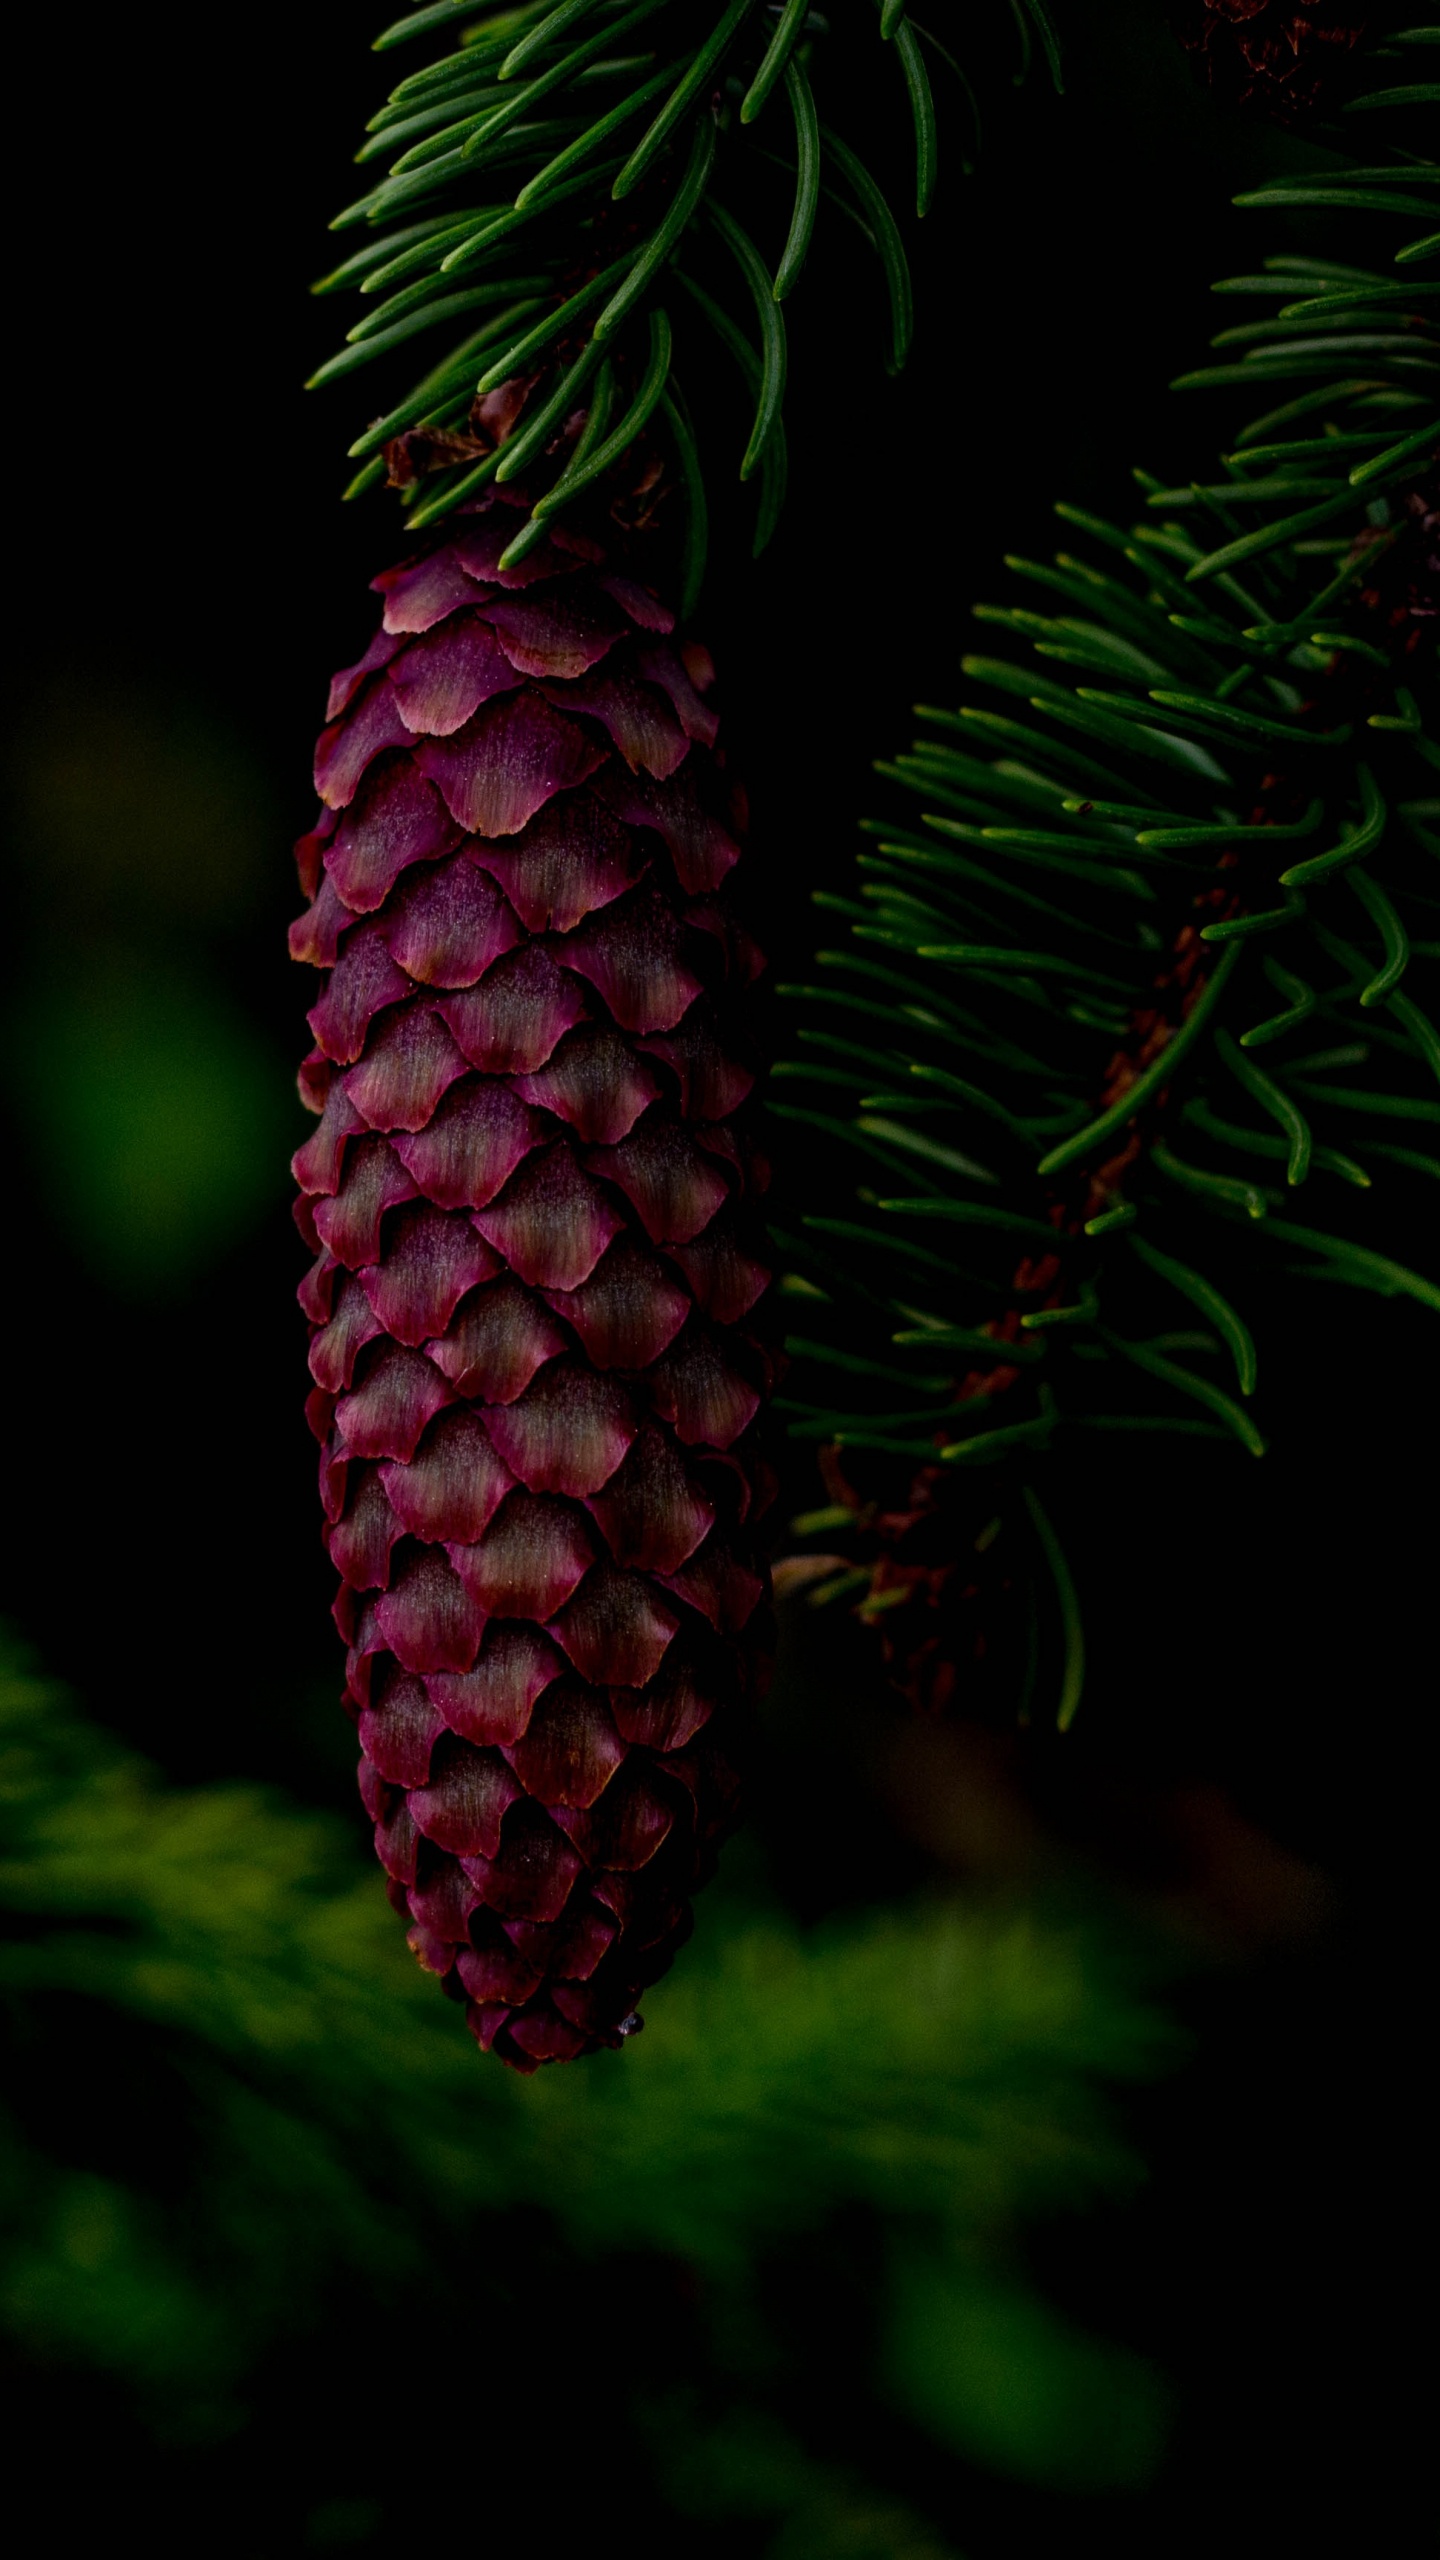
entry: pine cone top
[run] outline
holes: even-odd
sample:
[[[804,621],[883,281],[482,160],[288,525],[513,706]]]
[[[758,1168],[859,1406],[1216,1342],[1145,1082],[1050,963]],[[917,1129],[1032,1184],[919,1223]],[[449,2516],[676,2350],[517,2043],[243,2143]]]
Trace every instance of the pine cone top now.
[[[565,526],[508,572],[498,566],[516,519],[499,500],[379,580],[384,619],[363,659],[336,678],[315,767],[325,813],[297,850],[310,907],[292,930],[292,951],[326,972],[300,1086],[321,1124],[295,1158],[299,1225],[319,1257],[304,1285],[328,1550],[344,1581],[336,1604],[377,1847],[421,1961],[464,2000],[478,2040],[521,2069],[619,2040],[642,1988],[668,1964],[734,1803],[733,1724],[767,1575],[753,1533],[769,1487],[755,1422],[775,1367],[761,1302],[771,1276],[754,1204],[764,1174],[741,1109],[754,1079],[740,1012],[759,960],[724,895],[742,816],[717,749],[706,652],[673,644],[672,617],[617,553]]]
[[[1172,18],[1180,43],[1199,59],[1207,84],[1227,101],[1293,127],[1309,120],[1326,101],[1326,94],[1343,59],[1358,44],[1375,10],[1364,0],[1172,0]]]

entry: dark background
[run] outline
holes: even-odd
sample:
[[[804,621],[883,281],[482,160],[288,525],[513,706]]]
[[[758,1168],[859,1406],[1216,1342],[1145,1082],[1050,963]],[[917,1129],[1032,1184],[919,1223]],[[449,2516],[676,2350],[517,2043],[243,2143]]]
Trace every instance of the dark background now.
[[[365,399],[298,387],[348,323],[304,289],[333,259],[325,222],[352,190],[347,151],[384,90],[363,10],[310,0],[283,14],[28,14],[12,36],[7,958],[6,1516],[0,1607],[104,1722],[183,1782],[253,1775],[350,1814],[350,1757],[316,1516],[284,1158],[303,1126],[286,1093],[305,1002],[283,948],[294,897],[286,844],[309,820],[308,758],[330,669],[358,655],[374,618],[366,583],[394,546],[389,500],[337,504]],[[1128,2553],[1380,2545],[1405,2428],[1400,2263],[1405,2258],[1419,1741],[1433,1710],[1433,1505],[1424,1457],[1436,1376],[1433,1320],[1407,1304],[1373,1309],[1359,1362],[1323,1291],[1276,1290],[1264,1315],[1266,1461],[1209,1449],[1105,1463],[1068,1526],[1090,1611],[1092,1684],[1074,1737],[905,1779],[883,1706],[830,1635],[796,1633],[756,1775],[755,1841],[770,1884],[806,1921],[937,1873],[983,1880],[1009,1853],[916,1814],[920,1794],[1020,1807],[1018,1829],[1134,1911],[1167,1894],[1208,1914],[1207,1961],[1176,2000],[1199,2038],[1190,2071],[1136,2107],[1149,2196],[1053,2238],[1053,2281],[1106,2307],[1181,2382],[1182,2414],[1168,2466],[1144,2497],[1076,2504],[901,2441],[876,2455],[978,2560],[1043,2548],[1079,2528]],[[1166,394],[1217,325],[1208,284],[1256,258],[1255,223],[1228,200],[1308,148],[1214,109],[1194,87],[1155,0],[1063,0],[1067,95],[989,80],[978,169],[962,181],[953,147],[914,261],[920,327],[906,375],[881,375],[879,291],[831,242],[792,305],[791,496],[772,550],[753,570],[738,494],[698,622],[718,656],[732,751],[756,816],[750,906],[783,978],[810,947],[809,891],[845,874],[876,758],[906,741],[911,701],[954,698],[970,599],[999,592],[1002,552],[1048,553],[1056,497],[1126,516],[1134,463],[1186,478],[1220,438],[1200,398]],[[142,1218],[115,1153],[128,1091],[174,1123],[169,1186]],[[817,2411],[829,2392],[826,2306],[779,2271],[776,2322],[804,2320]],[[639,2547],[709,2546],[642,2494],[630,2520]],[[513,2221],[494,2247],[519,2299],[539,2240]],[[186,2498],[228,2499],[217,2470],[150,2457]],[[200,1159],[216,1124],[234,1137],[219,1193]],[[254,2549],[292,2547],[284,2495]],[[415,2480],[405,2528],[424,2531],[425,2482]]]

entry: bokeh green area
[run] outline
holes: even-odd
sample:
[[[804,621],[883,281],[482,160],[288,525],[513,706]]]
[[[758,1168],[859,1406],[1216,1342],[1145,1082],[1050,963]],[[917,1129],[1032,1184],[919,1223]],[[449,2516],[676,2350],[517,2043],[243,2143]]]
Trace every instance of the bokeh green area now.
[[[282,1185],[287,1130],[296,1118],[280,1059],[227,983],[226,959],[263,902],[267,869],[280,829],[245,745],[180,693],[168,697],[90,667],[40,693],[13,737],[8,773],[14,888],[25,942],[21,983],[7,1012],[4,1047],[13,1107],[44,1198],[90,1270],[128,1296],[171,1296],[186,1289],[216,1255],[243,1238]]]
[[[903,2485],[906,2440],[1054,2491],[1138,2489],[1157,2467],[1170,2413],[1166,2384],[1145,2359],[1049,2302],[1026,2265],[1034,2220],[1132,2191],[1143,2168],[1116,2112],[1118,2092],[1174,2067],[1178,2041],[1120,1938],[1096,1921],[944,1893],[802,1929],[745,1869],[706,1899],[695,1941],[625,2053],[523,2082],[478,2059],[457,2015],[415,1971],[373,1876],[340,1823],[234,1784],[180,1791],[105,1735],[6,1645],[0,1670],[0,2007],[7,2047],[1,2309],[11,2367],[38,2423],[69,2402],[190,2472],[268,2466],[267,2525],[238,2501],[238,2550],[377,2545],[402,2524],[428,2431],[458,2388],[471,2417],[450,2422],[450,2449],[466,2475],[498,2432],[515,2460],[588,2461],[599,2399],[612,2461],[663,2513],[747,2549],[912,2560],[956,2547]],[[348,2442],[286,2429],[266,2403],[274,2367],[328,2374],[349,2358],[365,2377]],[[823,2393],[773,2303],[784,2292],[842,2291]]]

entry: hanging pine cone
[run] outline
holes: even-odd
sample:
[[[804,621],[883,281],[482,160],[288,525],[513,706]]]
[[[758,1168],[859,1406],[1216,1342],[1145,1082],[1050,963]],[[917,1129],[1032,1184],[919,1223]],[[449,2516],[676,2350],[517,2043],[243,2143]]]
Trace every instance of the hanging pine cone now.
[[[295,1158],[298,1224],[318,1257],[304,1284],[327,1545],[343,1579],[336,1605],[378,1852],[420,1961],[464,1999],[476,2039],[520,2069],[614,2043],[636,2025],[636,1997],[669,1964],[734,1805],[734,1730],[751,1680],[766,1574],[752,1532],[770,1491],[755,1424],[773,1372],[761,1305],[771,1275],[753,1204],[763,1176],[741,1113],[754,1079],[740,1015],[760,960],[724,896],[743,818],[716,744],[706,652],[671,643],[672,616],[607,545],[562,525],[508,572],[497,565],[518,519],[502,500],[452,521],[439,545],[378,578],[384,621],[361,662],[336,678],[315,767],[325,813],[297,850],[309,910],[291,931],[294,956],[326,970],[300,1087],[321,1125]]]
[[[1197,57],[1207,84],[1228,102],[1263,113],[1286,126],[1305,123],[1326,101],[1326,92],[1345,57],[1357,45],[1375,11],[1368,0],[1172,0],[1172,17],[1181,45]]]

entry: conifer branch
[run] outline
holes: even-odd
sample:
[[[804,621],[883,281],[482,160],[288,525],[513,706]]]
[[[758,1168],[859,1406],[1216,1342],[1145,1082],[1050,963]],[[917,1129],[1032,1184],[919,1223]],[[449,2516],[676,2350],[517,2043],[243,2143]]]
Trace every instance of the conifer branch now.
[[[1239,199],[1258,208],[1344,209],[1355,239],[1348,262],[1282,253],[1216,288],[1275,308],[1213,341],[1218,359],[1181,377],[1176,390],[1250,396],[1213,475],[1174,487],[1140,474],[1144,514],[1125,527],[1061,506],[1078,548],[1008,566],[1038,602],[981,609],[1011,639],[1012,655],[964,661],[973,692],[884,771],[918,804],[874,826],[855,895],[822,895],[849,931],[819,958],[773,1109],[805,1129],[809,1205],[788,1248],[805,1327],[788,1384],[793,1429],[824,1447],[828,1549],[848,1517],[862,1618],[875,1620],[903,1686],[934,1709],[989,1656],[1007,1682],[1031,1643],[1013,1622],[1058,1575],[1031,1481],[1048,1454],[1098,1431],[1201,1433],[1264,1451],[1249,1405],[1258,1370],[1245,1293],[1256,1260],[1440,1310],[1440,1281],[1396,1253],[1386,1209],[1440,1177],[1440,684],[1440,315],[1418,269],[1435,254],[1440,168],[1406,134],[1370,164],[1329,167]],[[1076,1706],[1072,1594],[1066,1601],[1064,1714]],[[1286,1213],[1303,1185],[1315,1224]]]
[[[544,415],[547,432],[529,450],[526,490],[553,518],[559,491],[579,492],[568,463],[587,416],[581,393],[592,347],[608,349],[629,434],[606,446],[612,472],[658,434],[693,515],[701,460],[693,438],[678,448],[668,423],[684,410],[680,379],[708,361],[707,337],[750,356],[757,332],[762,404],[740,468],[746,478],[781,434],[784,335],[779,306],[796,286],[827,203],[853,211],[883,270],[891,304],[890,370],[903,364],[910,337],[909,280],[901,232],[873,168],[876,116],[845,136],[821,121],[835,41],[885,49],[900,114],[913,130],[915,212],[929,210],[939,173],[937,117],[926,62],[902,0],[852,7],[835,30],[802,0],[767,7],[749,0],[567,0],[497,11],[482,0],[450,0],[397,21],[376,42],[383,54],[433,39],[432,56],[401,78],[370,126],[359,160],[386,162],[385,174],[336,218],[335,230],[374,233],[314,289],[378,298],[311,380],[326,386],[383,363],[384,410],[350,446],[363,465],[346,496],[387,483],[401,491],[414,528],[437,524],[500,473],[504,445]],[[638,413],[633,393],[650,376],[651,316],[677,280],[690,289],[657,397]],[[395,370],[426,335],[485,308],[499,315],[406,389]],[[1013,10],[1027,51],[1035,33],[1058,88],[1059,48],[1044,0]],[[774,468],[761,471],[756,550],[773,527],[781,485]],[[788,228],[776,229],[769,202],[777,156],[795,188]]]

